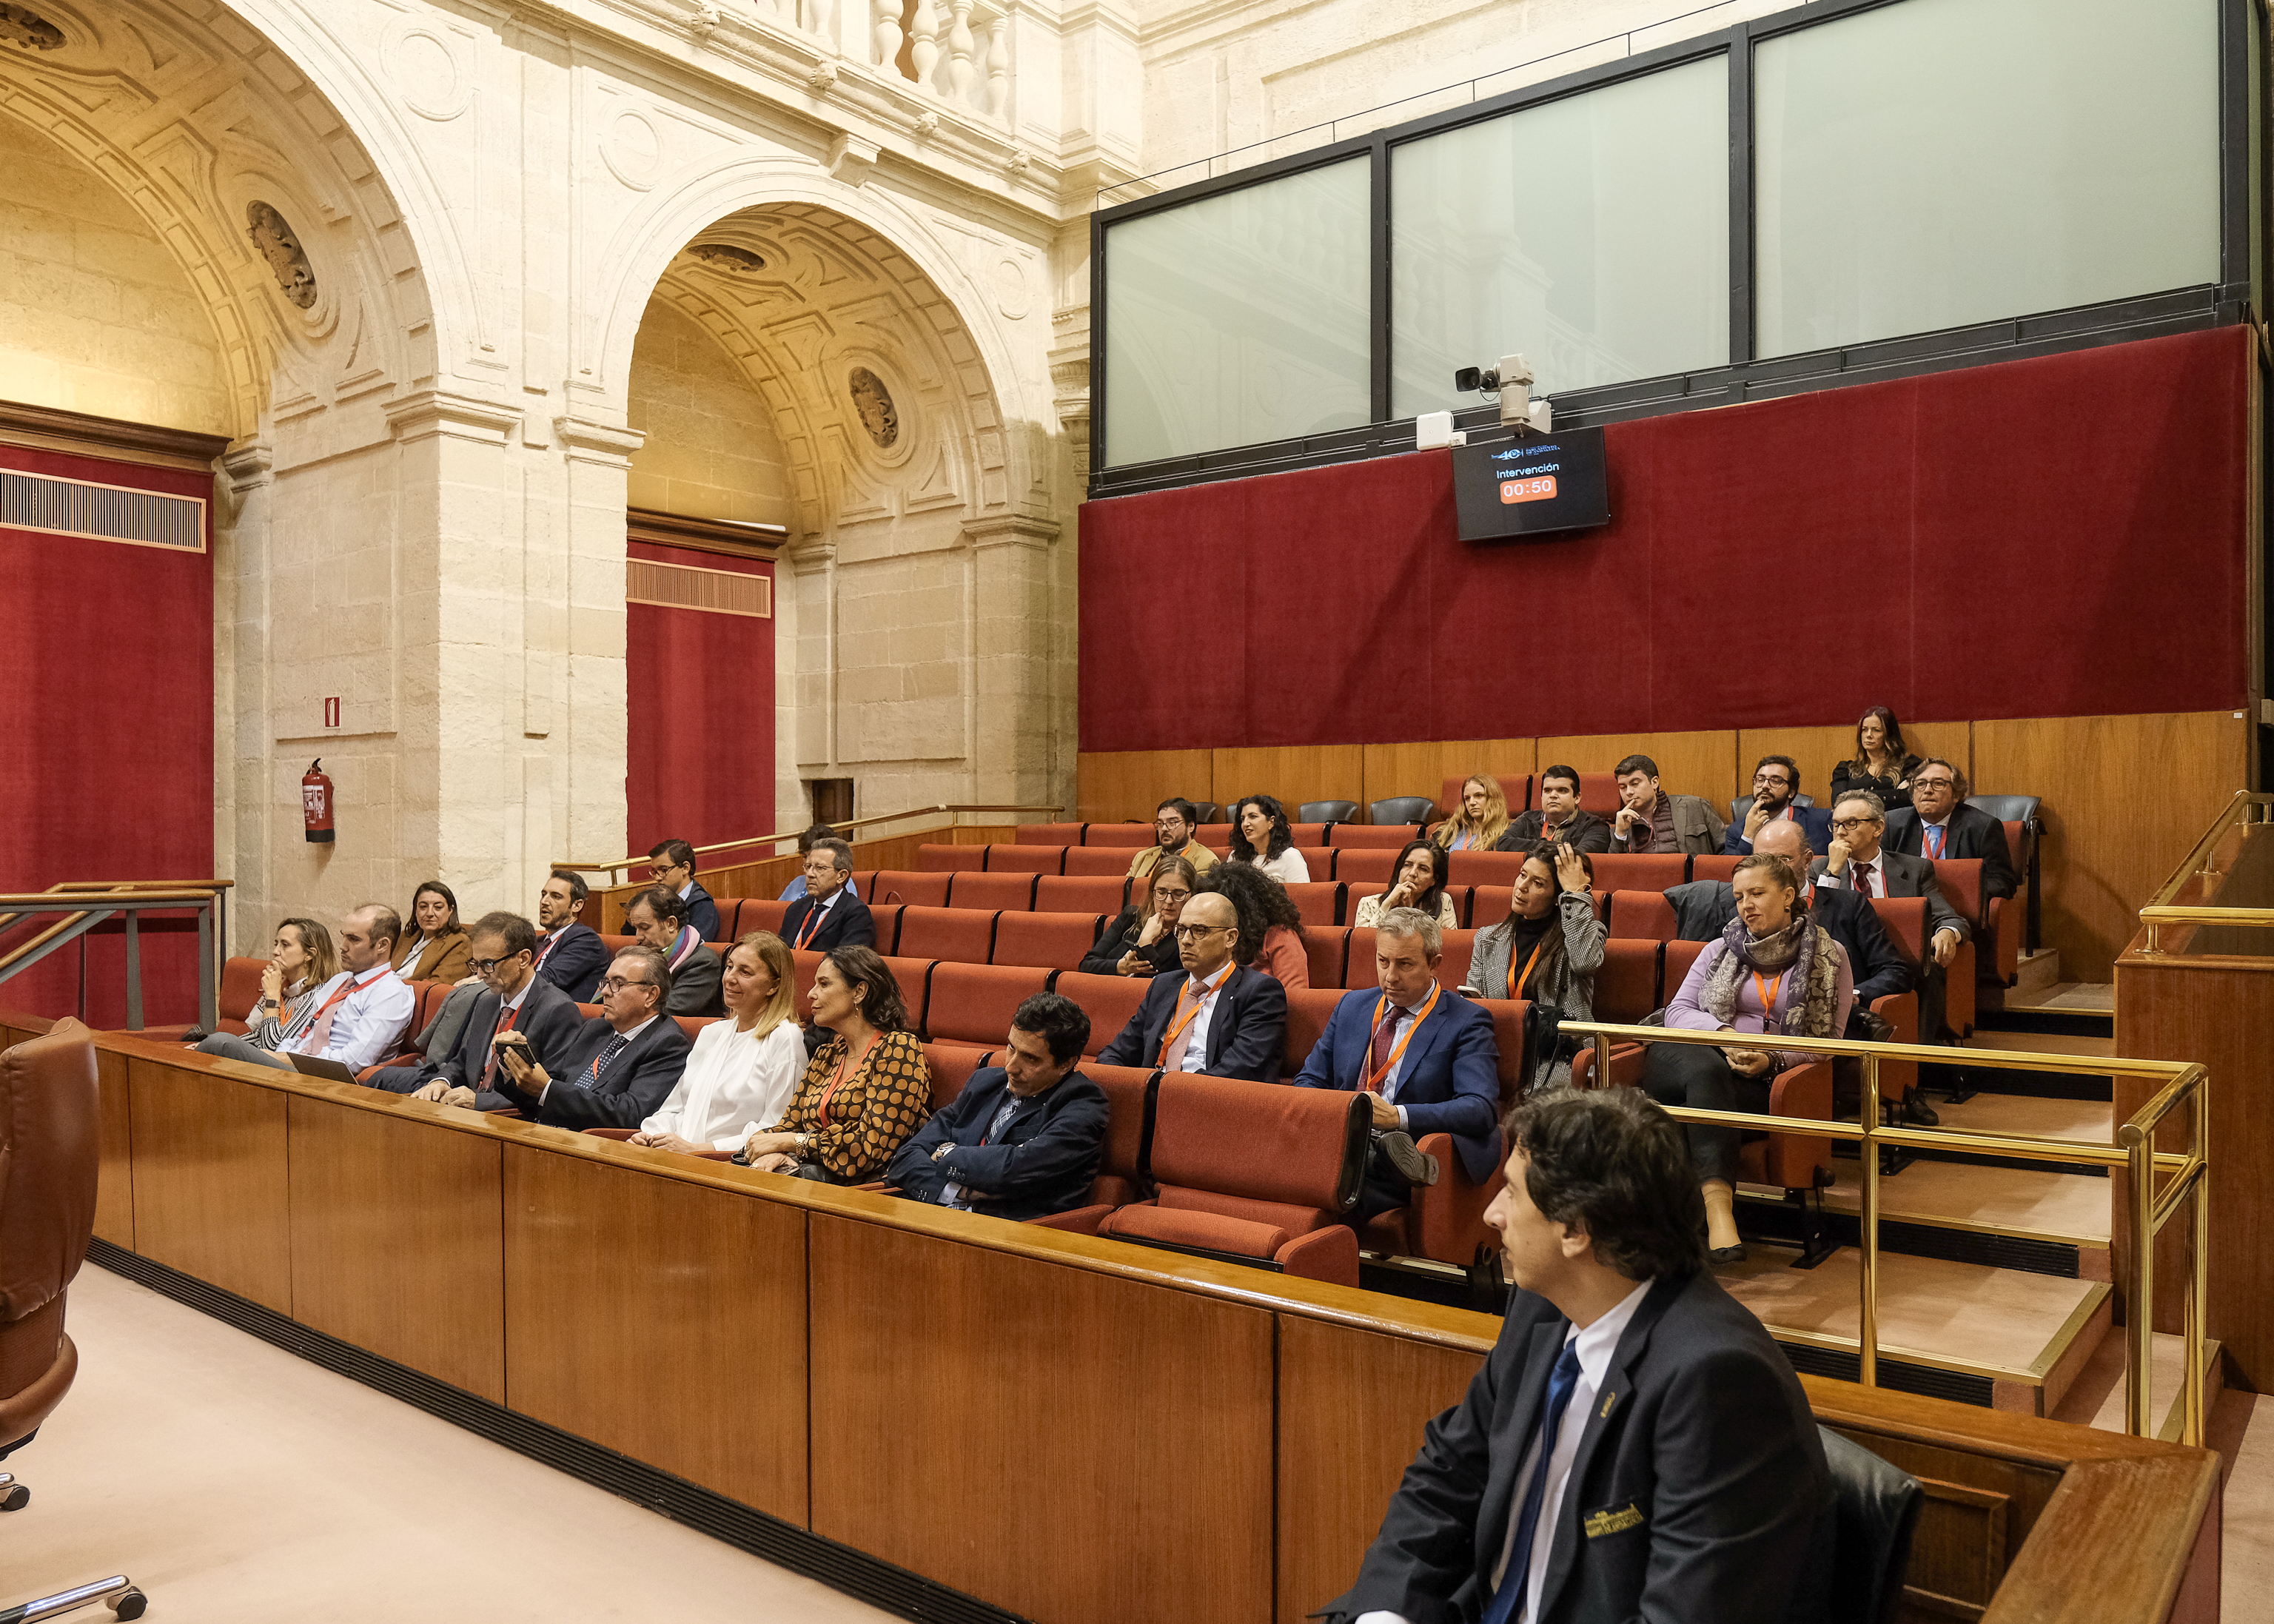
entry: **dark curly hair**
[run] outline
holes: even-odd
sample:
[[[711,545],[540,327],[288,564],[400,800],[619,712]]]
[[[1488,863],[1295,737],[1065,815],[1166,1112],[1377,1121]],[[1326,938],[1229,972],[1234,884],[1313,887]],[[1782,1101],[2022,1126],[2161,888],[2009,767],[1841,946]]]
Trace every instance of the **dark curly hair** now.
[[[832,950],[825,957],[847,981],[863,1017],[879,1034],[907,1030],[909,1023],[907,1008],[894,973],[882,957],[866,946],[848,945]]]
[[[1249,865],[1234,861],[1216,864],[1197,883],[1195,895],[1211,892],[1225,896],[1234,906],[1239,920],[1239,933],[1233,957],[1243,966],[1252,963],[1260,952],[1265,936],[1273,926],[1287,926],[1300,938],[1305,931],[1299,911],[1282,883]]]
[[[1685,1278],[1706,1267],[1706,1217],[1701,1188],[1683,1130],[1640,1089],[1617,1087],[1583,1091],[1560,1086],[1535,1093],[1510,1113],[1504,1123],[1506,1143],[1525,1155],[1525,1188],[1534,1207],[1550,1221],[1583,1227],[1593,1240],[1596,1259],[1634,1280]]]
[[[1276,858],[1292,845],[1291,829],[1283,804],[1268,794],[1247,795],[1234,803],[1231,810],[1231,830],[1229,855],[1235,863],[1252,863],[1261,859]],[[1259,808],[1270,822],[1266,851],[1259,855],[1248,841],[1241,823],[1245,808],[1251,804]]]

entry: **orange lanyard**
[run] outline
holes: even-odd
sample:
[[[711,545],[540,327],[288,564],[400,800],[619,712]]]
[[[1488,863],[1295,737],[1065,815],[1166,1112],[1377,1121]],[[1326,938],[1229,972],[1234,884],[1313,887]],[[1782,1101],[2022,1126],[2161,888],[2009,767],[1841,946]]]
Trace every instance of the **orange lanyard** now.
[[[1545,947],[1547,937],[1543,935],[1525,963],[1521,974],[1517,974],[1512,957],[1510,962],[1508,996],[1511,999],[1518,998],[1524,987]]]
[[[811,937],[816,934],[826,913],[827,904],[822,903],[811,906],[799,932],[796,945],[799,950],[805,949]]]
[[[1758,970],[1751,973],[1762,1003],[1766,1030],[1774,1019],[1774,1000],[1781,988],[1785,973],[1780,972],[1773,979],[1765,982]]]
[[[1365,1077],[1361,1091],[1378,1094],[1380,1082],[1396,1070],[1404,1053],[1417,1030],[1433,1009],[1442,989],[1441,984],[1433,986],[1428,997],[1419,1010],[1381,1069]],[[1373,1041],[1392,1006],[1384,994],[1378,1001],[1377,1011],[1369,1034],[1368,1055],[1372,1050]]]
[[[1195,1020],[1211,995],[1222,986],[1220,981],[1216,988],[1205,988],[1188,1011],[1183,1011],[1184,999],[1193,985],[1190,978],[1179,990],[1175,1017],[1162,1041],[1160,1054],[1166,1055],[1182,1033]]]

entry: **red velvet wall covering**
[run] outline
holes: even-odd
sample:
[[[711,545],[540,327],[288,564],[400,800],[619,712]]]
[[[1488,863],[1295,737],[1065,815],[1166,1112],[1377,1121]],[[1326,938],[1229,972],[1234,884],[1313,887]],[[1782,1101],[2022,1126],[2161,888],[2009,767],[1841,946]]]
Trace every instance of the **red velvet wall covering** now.
[[[61,881],[211,878],[215,864],[212,555],[0,527],[0,758],[8,762],[6,793],[0,795],[0,890],[36,891]],[[0,468],[212,500],[212,476],[0,445]],[[147,1021],[187,1021],[196,1016],[195,936],[147,923],[142,939]],[[78,1012],[79,950],[75,944],[0,986],[0,1004],[56,1017]],[[97,1026],[124,1025],[124,944],[116,935],[96,936],[87,947],[88,1017]],[[19,928],[0,939],[11,946],[31,932]]]
[[[2186,711],[2239,706],[2246,695],[2246,430],[2251,335],[2230,328],[1613,425],[1608,432],[1612,523],[1546,542],[1465,544],[1457,539],[1448,452],[1437,451],[1088,503],[1081,510],[1081,748],[1097,752],[1848,723],[1872,703],[1921,719]]]
[[[627,613],[628,746],[627,811],[629,850],[644,851],[661,839],[681,837],[700,846],[766,832],[773,829],[775,770],[774,620],[632,603]],[[772,564],[636,540],[630,556],[695,568],[772,577]]]

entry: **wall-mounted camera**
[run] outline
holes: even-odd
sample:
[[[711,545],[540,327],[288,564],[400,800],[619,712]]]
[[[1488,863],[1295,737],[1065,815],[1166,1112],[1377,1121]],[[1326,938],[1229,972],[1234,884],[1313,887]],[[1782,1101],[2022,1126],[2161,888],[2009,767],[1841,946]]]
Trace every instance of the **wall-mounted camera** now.
[[[1550,431],[1553,410],[1547,401],[1533,402],[1529,392],[1535,380],[1532,368],[1521,354],[1501,357],[1496,367],[1489,369],[1472,367],[1457,369],[1454,376],[1457,389],[1499,395],[1500,421],[1503,425],[1528,427],[1541,433]]]

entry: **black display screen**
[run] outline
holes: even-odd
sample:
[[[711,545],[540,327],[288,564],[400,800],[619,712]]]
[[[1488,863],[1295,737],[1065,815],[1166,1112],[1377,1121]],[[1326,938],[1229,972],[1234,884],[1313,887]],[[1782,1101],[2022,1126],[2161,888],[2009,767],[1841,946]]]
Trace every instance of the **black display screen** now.
[[[1569,430],[1478,446],[1457,446],[1451,448],[1460,539],[1469,541],[1550,533],[1604,524],[1609,521],[1603,429]]]

